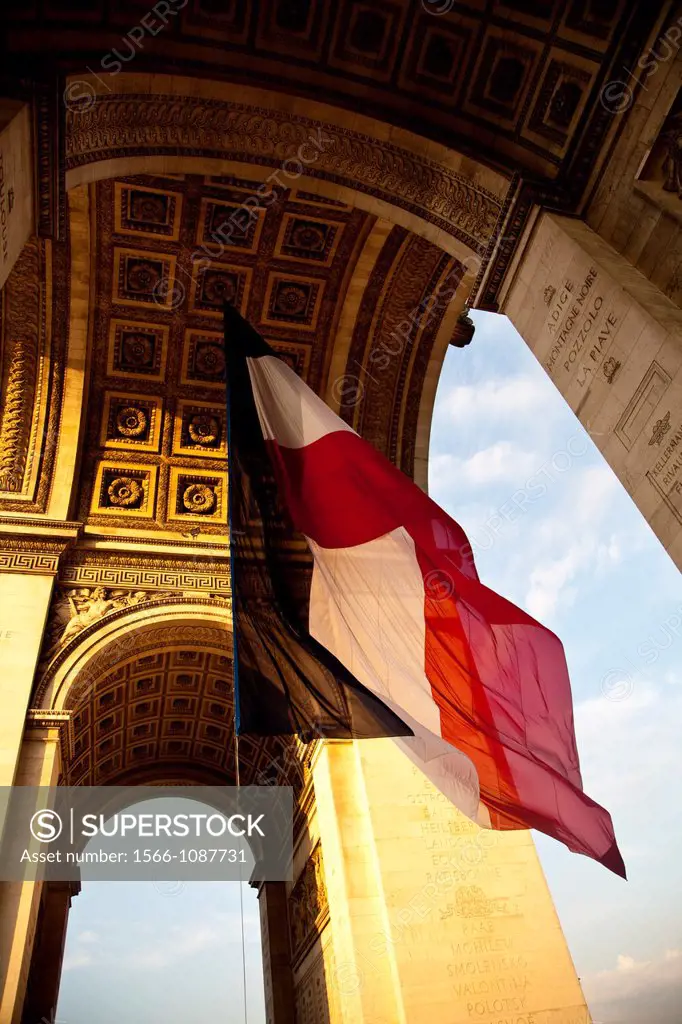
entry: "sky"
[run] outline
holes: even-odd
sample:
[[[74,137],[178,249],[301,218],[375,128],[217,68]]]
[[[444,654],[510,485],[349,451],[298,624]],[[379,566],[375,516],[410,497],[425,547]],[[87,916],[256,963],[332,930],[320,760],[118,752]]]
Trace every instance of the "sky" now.
[[[482,580],[556,631],[564,642],[573,686],[576,730],[585,790],[611,812],[628,872],[627,882],[546,837],[535,834],[540,858],[595,1024],[680,1024],[682,1000],[682,827],[679,790],[682,753],[682,577],[596,448],[506,317],[474,312],[476,334],[467,349],[448,351],[438,390],[431,431],[430,493],[468,532]],[[88,883],[72,905],[57,1019],[62,1024],[145,1024],[150,1020],[173,1024],[238,1024],[245,1020],[239,890],[235,882],[156,886],[149,883]],[[248,1024],[264,1023],[257,900],[253,890],[243,887]]]

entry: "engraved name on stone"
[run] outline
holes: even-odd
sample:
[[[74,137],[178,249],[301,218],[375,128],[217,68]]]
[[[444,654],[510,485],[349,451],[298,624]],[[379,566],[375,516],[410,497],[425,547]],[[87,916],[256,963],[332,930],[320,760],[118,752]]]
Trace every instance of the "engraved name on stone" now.
[[[580,387],[585,387],[589,377],[600,365],[615,335],[619,320],[614,311],[604,306],[604,298],[598,287],[598,271],[591,266],[581,284],[576,286],[570,281],[565,282],[563,288],[556,290],[553,306],[545,326],[553,341],[549,354],[543,366],[552,375],[577,370],[576,380]]]
[[[647,477],[654,488],[666,499],[669,506],[678,519],[682,523],[682,421],[679,421],[675,430],[665,435],[665,441],[661,443],[656,460],[647,473]]]

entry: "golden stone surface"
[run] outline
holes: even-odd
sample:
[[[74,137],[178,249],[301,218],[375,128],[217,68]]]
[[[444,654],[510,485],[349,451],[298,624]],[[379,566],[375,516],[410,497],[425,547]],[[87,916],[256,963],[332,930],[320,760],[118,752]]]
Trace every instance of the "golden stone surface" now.
[[[570,4],[555,25],[552,4],[502,5],[495,19],[475,0],[442,17],[405,1],[313,5],[227,4],[220,16],[199,0],[175,22],[171,55],[166,32],[150,35],[130,70],[73,75],[58,87],[44,84],[45,39],[69,68],[82,68],[97,36],[103,54],[122,28],[103,3],[92,22],[45,4],[39,33],[23,11],[8,12],[8,47],[21,55],[24,99],[0,98],[0,283],[2,291],[0,458],[0,782],[232,781],[233,757],[222,300],[232,297],[282,356],[345,420],[425,488],[432,410],[440,368],[464,305],[507,312],[675,558],[682,560],[677,438],[681,403],[679,197],[662,188],[660,138],[680,85],[679,61],[669,62],[611,119],[598,90],[613,63],[631,67],[645,39],[661,32],[670,5],[653,5],[630,19]],[[292,741],[241,738],[242,781],[293,784],[298,808],[293,883],[263,885],[260,898],[268,1024],[588,1024],[590,1017],[528,832],[486,833],[461,817],[386,741],[325,744],[312,750]],[[21,1024],[22,1011],[51,1020],[70,893],[0,883],[0,1024]]]

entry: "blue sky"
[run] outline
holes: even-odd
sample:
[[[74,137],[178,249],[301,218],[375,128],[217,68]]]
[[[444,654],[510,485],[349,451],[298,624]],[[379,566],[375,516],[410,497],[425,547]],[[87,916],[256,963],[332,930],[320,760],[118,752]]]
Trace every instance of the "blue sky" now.
[[[682,741],[682,585],[681,576],[585,432],[506,318],[474,312],[477,330],[470,347],[448,352],[438,390],[431,443],[430,486],[432,496],[468,531],[482,579],[556,631],[564,642],[572,678],[578,743],[586,792],[611,811],[629,875],[628,883],[543,836],[536,836],[539,853],[564,931],[595,1020],[607,1024],[679,1024],[682,999],[682,821],[678,812]],[[176,890],[140,883],[89,884],[73,903],[58,1018],[68,1024],[91,1024],[95,1005],[97,1024],[145,1024],[150,1018],[174,1024],[244,1021],[238,886],[195,883]],[[244,889],[249,1024],[263,1024],[258,917],[254,891]]]

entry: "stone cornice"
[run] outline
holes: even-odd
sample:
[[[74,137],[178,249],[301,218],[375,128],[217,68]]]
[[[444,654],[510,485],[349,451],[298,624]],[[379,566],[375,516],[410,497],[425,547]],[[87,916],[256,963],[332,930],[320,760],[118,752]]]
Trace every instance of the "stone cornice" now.
[[[60,560],[67,548],[77,540],[81,527],[80,523],[61,522],[46,520],[32,520],[10,517],[0,517],[0,572],[12,572],[22,574],[55,576],[58,572]]]
[[[355,130],[286,111],[197,96],[125,93],[99,96],[91,105],[77,111],[67,111],[66,146],[66,172],[88,164],[137,155],[192,155],[234,160],[282,169],[290,162],[303,166],[299,153],[317,141],[316,158],[305,171],[315,177],[324,178],[410,211],[476,251],[493,236],[501,211],[502,199],[489,189],[424,155]]]
[[[60,728],[69,722],[71,718],[71,711],[60,712],[35,708],[30,708],[27,713],[26,723],[27,727],[36,729],[55,728]]]
[[[50,538],[64,538],[69,541],[77,539],[82,529],[82,522],[54,520],[43,518],[36,518],[4,515],[0,512],[0,535],[13,535],[32,536]]]

